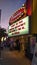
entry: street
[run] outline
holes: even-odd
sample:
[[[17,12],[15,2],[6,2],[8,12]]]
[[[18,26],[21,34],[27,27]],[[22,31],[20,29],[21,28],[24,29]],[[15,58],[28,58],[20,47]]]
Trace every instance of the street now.
[[[2,59],[0,61],[0,65],[31,65],[31,61],[25,57],[23,53],[22,52],[14,51],[9,51],[9,49],[5,49],[1,51],[1,57]]]

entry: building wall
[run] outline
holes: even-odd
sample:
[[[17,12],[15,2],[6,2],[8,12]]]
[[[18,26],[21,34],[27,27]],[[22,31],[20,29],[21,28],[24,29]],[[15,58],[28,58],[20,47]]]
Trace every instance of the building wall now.
[[[33,9],[32,20],[32,33],[35,33],[36,35],[37,31],[37,0],[33,0]]]

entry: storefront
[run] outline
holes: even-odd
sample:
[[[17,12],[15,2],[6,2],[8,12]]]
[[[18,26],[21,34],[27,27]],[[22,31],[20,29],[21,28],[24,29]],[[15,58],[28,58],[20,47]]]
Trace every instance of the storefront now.
[[[30,33],[32,33],[31,28],[32,21],[31,16],[32,14],[31,7],[30,8],[29,6],[30,10],[26,9],[26,5],[23,7],[22,7],[14,13],[11,17],[9,21],[9,25],[8,29],[9,27],[8,32],[8,37],[14,39],[15,42],[17,38],[18,39],[20,40],[21,50],[25,52],[27,48],[27,52],[28,52],[29,49],[30,54],[32,52],[31,48],[32,50],[31,46],[32,48],[31,43],[31,39],[32,41],[31,37],[33,38],[34,36]],[[26,14],[29,13],[30,12],[30,14]],[[27,4],[29,7],[28,3]],[[29,4],[31,5],[31,3]],[[27,12],[27,10],[28,10],[28,11]],[[34,40],[35,40],[35,39],[34,38]],[[32,43],[33,43],[34,42],[32,42]],[[29,48],[28,49],[28,47],[29,47]],[[27,54],[28,54],[29,53],[27,53]]]
[[[26,39],[29,33],[29,16],[26,16],[26,17],[16,22],[15,22],[11,25],[9,27],[10,31],[9,29],[10,34],[9,32],[8,36],[14,38],[15,42],[17,38],[18,40],[19,38],[21,45],[22,43],[22,50],[24,50],[24,46],[26,46],[24,44],[26,43]]]

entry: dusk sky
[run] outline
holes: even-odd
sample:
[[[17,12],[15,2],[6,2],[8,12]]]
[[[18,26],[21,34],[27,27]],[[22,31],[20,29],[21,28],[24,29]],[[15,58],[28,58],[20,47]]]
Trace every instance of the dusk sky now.
[[[1,9],[0,11],[0,23],[1,21]]]
[[[1,27],[3,27],[7,29],[9,24],[9,20],[12,14],[18,9],[22,6],[22,4],[26,2],[26,0],[0,0],[0,4],[1,14]]]

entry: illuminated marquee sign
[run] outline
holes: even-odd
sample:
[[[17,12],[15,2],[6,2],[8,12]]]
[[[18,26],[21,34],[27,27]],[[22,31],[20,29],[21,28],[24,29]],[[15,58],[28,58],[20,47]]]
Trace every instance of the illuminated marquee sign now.
[[[9,34],[7,35],[11,36],[15,36],[17,35],[28,34],[29,32],[29,16],[26,17],[21,20],[16,22],[9,26]]]
[[[17,20],[19,18],[25,13],[26,15],[26,9],[23,7],[21,8],[14,13],[11,17],[9,21],[10,24]]]

